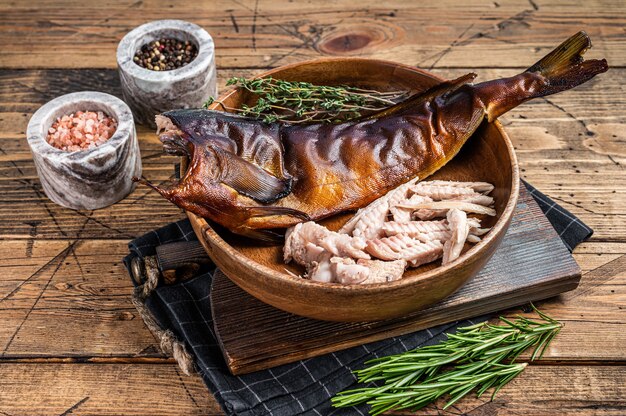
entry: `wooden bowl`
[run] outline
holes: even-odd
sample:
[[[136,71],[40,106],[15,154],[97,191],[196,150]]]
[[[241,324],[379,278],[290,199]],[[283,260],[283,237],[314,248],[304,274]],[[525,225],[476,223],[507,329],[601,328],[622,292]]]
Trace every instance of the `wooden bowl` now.
[[[344,285],[317,282],[294,277],[305,270],[296,265],[286,265],[282,259],[282,246],[265,246],[256,241],[235,235],[219,227],[210,225],[206,220],[188,212],[188,216],[199,239],[212,259],[233,282],[255,297],[275,307],[295,314],[317,319],[335,321],[372,321],[398,317],[426,307],[443,299],[457,290],[478,272],[492,255],[504,236],[511,220],[518,196],[519,174],[513,146],[499,123],[485,122],[454,159],[430,178],[466,181],[485,181],[496,185],[493,193],[497,217],[483,218],[483,225],[493,229],[477,244],[467,247],[459,259],[442,267],[440,261],[407,271],[401,280],[382,284],[362,285]],[[417,92],[439,83],[442,79],[419,69],[391,62],[358,58],[319,59],[295,64],[272,70],[261,75],[294,81],[304,81],[326,85],[347,84],[382,90],[410,89]],[[219,98],[228,106],[237,107],[244,103],[249,103],[252,97],[237,91],[232,91]],[[321,222],[331,229],[338,229],[351,215],[345,213]]]

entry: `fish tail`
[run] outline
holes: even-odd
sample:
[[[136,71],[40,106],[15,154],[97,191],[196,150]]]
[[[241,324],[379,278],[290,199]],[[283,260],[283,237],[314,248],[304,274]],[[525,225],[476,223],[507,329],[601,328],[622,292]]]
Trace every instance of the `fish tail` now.
[[[492,121],[502,114],[533,98],[543,97],[573,88],[608,70],[608,65],[605,59],[584,61],[583,55],[591,46],[591,40],[584,31],[580,31],[565,41],[551,52],[522,73],[513,77],[481,83],[475,86],[478,98],[485,104],[488,120]]]
[[[539,61],[525,71],[527,73],[537,73],[544,77],[547,81],[537,94],[537,96],[544,96],[570,89],[588,81],[596,75],[608,71],[608,65],[606,59],[585,61],[583,58],[584,53],[593,46],[589,37],[584,31],[580,31],[568,39]]]

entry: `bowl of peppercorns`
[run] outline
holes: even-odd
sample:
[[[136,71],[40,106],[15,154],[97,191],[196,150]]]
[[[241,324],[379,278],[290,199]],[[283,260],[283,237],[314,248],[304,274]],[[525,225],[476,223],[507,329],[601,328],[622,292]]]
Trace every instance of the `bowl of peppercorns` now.
[[[214,44],[210,35],[198,25],[180,20],[160,20],[147,23],[134,29],[124,36],[117,47],[117,61],[124,99],[131,109],[136,122],[155,127],[154,116],[169,110],[184,108],[199,108],[208,99],[217,95],[214,50]]]

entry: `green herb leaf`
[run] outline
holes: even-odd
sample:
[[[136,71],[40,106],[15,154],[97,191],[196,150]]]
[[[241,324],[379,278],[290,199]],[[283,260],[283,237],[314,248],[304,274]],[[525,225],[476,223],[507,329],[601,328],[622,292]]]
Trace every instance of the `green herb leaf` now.
[[[475,389],[478,397],[493,387],[492,400],[500,389],[524,370],[526,363],[514,363],[520,354],[530,348],[534,349],[529,361],[540,358],[549,344],[562,328],[562,324],[539,311],[531,305],[542,321],[532,320],[519,316],[515,321],[501,317],[502,325],[494,325],[486,322],[458,329],[455,334],[447,334],[447,339],[435,345],[421,347],[407,352],[368,361],[365,368],[355,371],[360,383],[375,382],[375,386],[352,389],[341,392],[331,399],[334,407],[346,407],[367,403],[371,406],[371,415],[377,415],[392,409],[419,409],[443,396],[448,396],[444,410]]]
[[[214,97],[209,97],[207,101],[203,104],[203,108],[206,109],[212,104],[216,101]]]
[[[381,110],[402,100],[409,93],[405,91],[395,91],[385,92],[366,90],[348,86],[320,86],[305,82],[293,82],[275,79],[271,77],[248,80],[240,77],[234,77],[225,82],[227,86],[236,86],[256,95],[256,102],[252,105],[239,108],[231,108],[221,105],[225,110],[260,119],[268,123],[279,120],[289,123],[300,123],[313,121],[332,122],[341,122],[357,118]],[[216,101],[212,98],[203,105],[205,109]]]

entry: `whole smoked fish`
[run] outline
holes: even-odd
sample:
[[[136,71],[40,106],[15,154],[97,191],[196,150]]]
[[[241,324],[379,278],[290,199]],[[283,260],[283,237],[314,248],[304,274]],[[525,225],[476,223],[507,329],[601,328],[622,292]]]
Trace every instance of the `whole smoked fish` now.
[[[316,123],[305,125],[276,122],[268,124],[258,120],[217,111],[201,110],[175,110],[156,117],[165,152],[189,156],[189,168],[182,178],[169,186],[160,187],[141,179],[135,179],[150,186],[179,207],[216,222],[236,233],[266,240],[273,240],[279,235],[270,229],[285,228],[306,220],[317,220],[345,211],[362,207],[402,184],[417,177],[424,179],[450,161],[484,120],[493,121],[502,114],[530,99],[549,95],[574,87],[609,69],[606,60],[583,60],[582,55],[592,45],[585,32],[579,32],[564,42],[548,55],[519,75],[472,85],[475,74],[471,73],[452,81],[447,81],[391,107],[356,121],[333,124]]]

